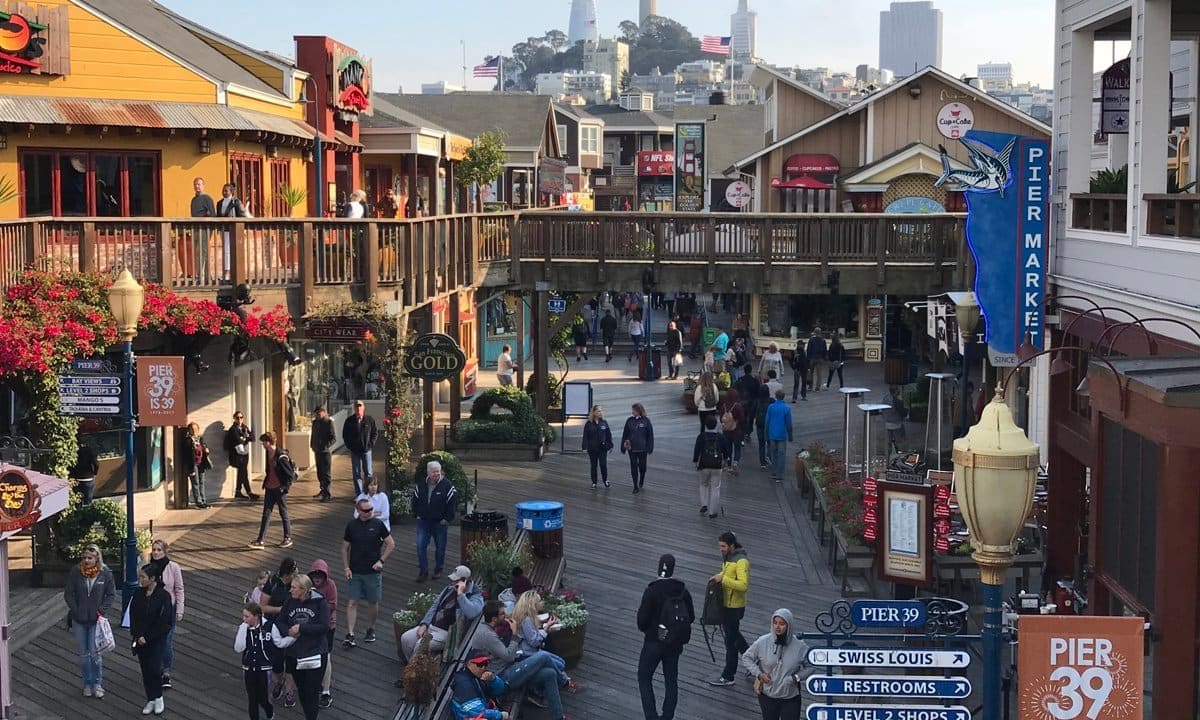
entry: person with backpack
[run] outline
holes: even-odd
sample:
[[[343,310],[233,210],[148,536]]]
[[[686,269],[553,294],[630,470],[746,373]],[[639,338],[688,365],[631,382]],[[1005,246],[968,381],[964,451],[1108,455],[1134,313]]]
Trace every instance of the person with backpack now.
[[[794,617],[787,608],[781,608],[772,615],[772,631],[759,637],[742,656],[741,664],[754,678],[754,690],[758,698],[763,720],[799,720],[802,716],[802,701],[800,679],[799,675],[805,664],[808,650],[806,643],[793,636]]]
[[[598,405],[594,405],[588,420],[584,427],[582,441],[582,449],[587,452],[590,464],[591,486],[593,490],[597,489],[598,469],[600,478],[606,488],[610,487],[607,466],[607,455],[614,447],[610,426],[605,419],[603,409]]]
[[[807,392],[809,385],[809,362],[803,339],[798,339],[790,360],[790,365],[793,371],[792,405],[796,403],[798,394],[803,401],[807,401]]]
[[[722,558],[722,569],[710,578],[710,582],[720,584],[722,591],[722,628],[726,647],[724,667],[719,677],[708,682],[714,686],[728,686],[734,684],[739,657],[749,646],[740,632],[740,621],[744,616],[750,577],[750,565],[746,553],[733,532],[727,531],[720,535],[718,545]]]
[[[723,473],[730,460],[731,455],[729,439],[718,429],[716,419],[711,416],[706,419],[705,428],[699,433],[694,444],[693,461],[698,473],[701,504],[700,515],[707,513],[710,519],[715,519],[721,506],[720,492]]]
[[[743,438],[746,433],[746,418],[745,411],[740,400],[740,394],[736,389],[730,388],[724,395],[719,408],[722,431],[728,442],[731,453],[731,457],[728,466],[729,472],[735,476],[739,474],[738,466],[741,458]]]
[[[663,554],[658,561],[657,576],[645,589],[636,616],[638,630],[643,633],[644,639],[638,666],[638,682],[645,720],[673,720],[678,696],[678,662],[684,646],[689,642],[695,614],[692,598],[683,582],[672,577],[676,561],[672,554]],[[665,690],[661,714],[657,710],[652,677],[661,663]]]
[[[693,401],[697,408],[700,424],[703,429],[705,418],[709,416],[716,418],[720,393],[716,386],[713,373],[708,370],[701,374],[699,383],[693,393]]]
[[[266,473],[263,480],[264,500],[259,532],[256,540],[248,545],[252,549],[264,549],[264,539],[273,509],[277,506],[284,530],[284,539],[279,547],[288,548],[293,546],[290,517],[288,511],[286,499],[291,485],[296,479],[296,468],[286,450],[277,446],[275,433],[266,431],[260,437],[267,459]]]

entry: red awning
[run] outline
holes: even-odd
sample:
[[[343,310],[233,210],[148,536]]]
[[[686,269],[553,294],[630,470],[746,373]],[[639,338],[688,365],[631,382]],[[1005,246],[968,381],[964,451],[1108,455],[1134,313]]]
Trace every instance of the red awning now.
[[[781,189],[831,189],[830,185],[810,176],[802,176],[798,177],[785,179],[776,177],[771,179],[771,187]]]

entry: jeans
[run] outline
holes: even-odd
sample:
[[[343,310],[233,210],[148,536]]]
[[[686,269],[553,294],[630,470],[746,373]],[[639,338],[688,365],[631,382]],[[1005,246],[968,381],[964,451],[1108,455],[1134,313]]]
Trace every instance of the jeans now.
[[[824,373],[826,364],[826,360],[822,358],[820,359],[810,359],[811,379],[812,387],[816,390],[820,390],[821,384],[820,379]]]
[[[265,717],[272,717],[274,713],[274,708],[270,700],[268,688],[268,670],[244,670],[244,681],[247,693],[248,705],[248,714],[249,720],[261,720],[259,708],[265,710]]]
[[[673,720],[678,696],[678,665],[680,654],[679,650],[663,648],[660,643],[645,640],[639,658],[637,676],[644,716],[646,720]],[[665,690],[661,715],[657,711],[653,683],[653,676],[660,662],[662,666]]]
[[[785,459],[788,441],[786,440],[770,440],[771,477],[781,479],[783,476],[785,464]]]
[[[802,716],[802,696],[798,695],[791,698],[783,699],[771,698],[764,694],[759,694],[758,698],[763,720],[799,720]]]
[[[89,479],[76,479],[76,490],[81,494],[81,505],[88,505],[93,501],[95,483],[94,478]]]
[[[202,471],[197,470],[190,478],[191,492],[190,492],[192,504],[196,506],[203,506],[207,504],[204,488],[204,479]]]
[[[760,466],[766,466],[768,461],[767,456],[767,444],[765,428],[761,426],[757,429],[756,433],[758,441],[759,460]]]
[[[699,471],[699,488],[701,507],[707,508],[710,514],[718,514],[720,506],[720,495],[723,472],[721,468],[703,468]]]
[[[95,648],[94,635],[96,625],[72,622],[71,629],[77,643],[80,668],[84,687],[101,686],[103,679],[103,656],[94,652]]]
[[[628,451],[630,461],[631,471],[631,475],[635,489],[644,486],[645,477],[647,466],[648,453]]]
[[[162,674],[170,674],[173,670],[173,662],[174,658],[173,649],[173,638],[176,627],[177,621],[176,617],[172,613],[169,629],[165,638],[162,659]]]
[[[332,455],[330,452],[318,451],[315,455],[316,472],[320,488],[322,494],[328,496],[332,477],[331,469]]]
[[[291,526],[286,499],[287,495],[280,489],[266,489],[263,504],[263,510],[257,542],[263,542],[273,508],[277,505],[283,526],[285,539],[291,538]]]
[[[628,359],[632,359],[637,356],[639,350],[642,344],[643,336],[639,334],[630,336],[633,347]]]
[[[321,658],[321,665],[318,669],[302,670],[297,669],[297,657],[287,657],[285,661],[286,670],[294,678],[299,702],[302,708],[305,720],[316,720],[319,712],[318,698],[324,673],[324,666],[328,660],[326,654],[322,653]]]
[[[732,465],[736,468],[740,462],[742,457],[742,444],[743,440],[742,435],[738,434],[733,437],[729,438],[731,446]]]
[[[563,711],[559,689],[559,673],[552,661],[553,655],[545,652],[537,652],[511,665],[500,674],[505,683],[513,690],[530,689],[543,698],[549,706],[551,718],[561,718]]]
[[[362,494],[363,489],[372,477],[372,451],[369,449],[362,453],[351,451],[350,453],[355,496]]]
[[[230,456],[230,466],[236,468],[236,482],[235,495],[242,496],[252,496],[253,494],[249,479],[248,464],[248,457],[231,453]]]
[[[145,645],[138,647],[137,653],[145,695],[148,701],[157,699],[162,697],[162,682],[161,669],[165,642],[163,638],[148,640]]]
[[[501,386],[513,386],[513,374],[498,373],[497,376],[498,381]]]
[[[839,386],[844,387],[843,367],[844,363],[837,362],[832,364],[831,362],[826,383],[826,387],[830,385],[835,372],[839,380]]]
[[[794,374],[792,397],[793,402],[796,400],[798,395],[802,398],[807,398],[807,390],[809,385],[807,375],[807,371],[796,371]]]
[[[740,632],[740,620],[744,617],[745,608],[727,608],[722,609],[722,628],[725,639],[725,662],[721,677],[734,680],[736,673],[740,656],[749,646]]]
[[[447,539],[447,525],[440,522],[431,523],[418,518],[416,523],[417,527],[416,550],[420,573],[426,573],[428,569],[428,546],[431,538],[435,545],[435,567],[437,571],[444,569]]]
[[[597,470],[599,467],[599,475],[603,482],[607,485],[608,481],[607,460],[607,451],[594,452],[588,451],[591,481],[594,486],[597,482]]]

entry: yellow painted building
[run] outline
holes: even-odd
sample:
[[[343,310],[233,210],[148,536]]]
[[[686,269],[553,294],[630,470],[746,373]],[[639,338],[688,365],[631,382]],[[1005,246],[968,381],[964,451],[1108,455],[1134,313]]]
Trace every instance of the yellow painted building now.
[[[185,217],[191,214],[194,178],[205,179],[207,192],[218,201],[223,183],[236,183],[239,195],[255,217],[304,215],[306,206],[288,207],[277,190],[283,185],[307,190],[307,163],[316,131],[304,121],[303,89],[309,76],[289,60],[243,46],[147,0],[40,0],[36,3],[0,0],[0,21],[8,21],[0,36],[0,177],[20,194],[0,207],[0,218],[48,216],[152,216]]]

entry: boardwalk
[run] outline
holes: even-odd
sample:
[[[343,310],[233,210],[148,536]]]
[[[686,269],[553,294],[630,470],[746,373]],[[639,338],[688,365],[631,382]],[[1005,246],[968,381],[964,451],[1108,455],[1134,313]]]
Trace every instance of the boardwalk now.
[[[733,529],[747,548],[754,570],[744,633],[751,638],[767,630],[771,611],[787,605],[805,625],[837,596],[836,587],[793,484],[772,484],[754,460],[722,489],[726,516],[712,521],[697,514],[698,496],[689,458],[698,420],[682,411],[680,383],[641,383],[631,379],[631,364],[596,361],[573,367],[570,380],[592,379],[596,398],[619,429],[632,401],[644,402],[658,431],[645,493],[633,496],[624,457],[614,453],[610,461],[612,489],[590,490],[585,456],[553,452],[541,463],[474,463],[467,468],[479,472],[480,505],[511,513],[512,503],[531,498],[561,499],[566,505],[567,586],[581,589],[592,608],[585,656],[574,674],[586,690],[565,700],[569,717],[617,720],[641,716],[634,675],[640,639],[633,623],[634,612],[660,552],[676,554],[678,574],[698,597],[706,578],[718,569],[716,535]],[[183,566],[187,588],[187,614],[176,633],[176,686],[166,693],[167,715],[211,720],[246,717],[240,669],[231,645],[242,597],[259,569],[275,566],[288,550],[248,551],[260,512],[256,504],[222,501],[206,511],[172,511],[155,524],[157,534],[172,541],[171,555]],[[105,657],[106,699],[82,698],[71,637],[61,626],[62,606],[44,593],[23,595],[44,608],[41,621],[13,627],[18,647],[13,657],[16,718],[128,718],[143,705],[137,667],[124,645],[125,631],[118,630],[118,649]],[[391,683],[398,670],[390,614],[416,586],[412,525],[397,525],[398,553],[388,565],[378,643],[333,653],[335,703],[321,717],[389,720],[398,700]],[[314,502],[315,480],[305,477],[291,493],[296,545],[290,552],[305,568],[318,556],[338,570],[342,529],[350,514],[348,479],[335,482],[336,505]],[[757,708],[748,683],[717,689],[704,683],[718,672],[697,631],[681,662],[681,698],[678,717],[744,718]],[[795,407],[798,445],[815,439],[833,443],[840,434],[841,397],[821,391]],[[879,388],[880,366],[849,368],[848,379]],[[567,450],[579,447],[580,423],[567,425]],[[451,528],[448,566],[458,560],[458,528]],[[349,466],[335,460],[335,477],[347,478]],[[299,710],[280,709],[278,718],[301,718]],[[277,543],[283,533],[275,522],[267,538]],[[343,611],[339,608],[339,636],[345,632]],[[719,662],[723,650],[718,639],[713,645]]]

